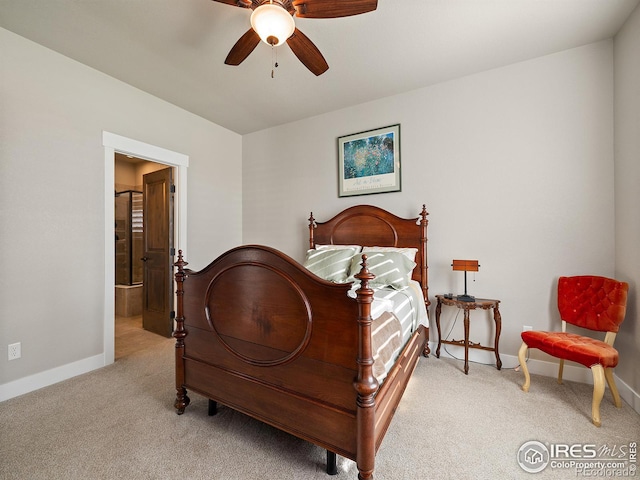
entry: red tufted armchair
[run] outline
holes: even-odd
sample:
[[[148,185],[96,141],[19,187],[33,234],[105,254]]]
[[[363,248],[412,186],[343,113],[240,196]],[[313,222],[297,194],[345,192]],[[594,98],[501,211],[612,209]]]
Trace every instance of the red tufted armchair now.
[[[522,389],[527,393],[530,385],[530,377],[526,362],[526,355],[528,348],[535,348],[560,359],[558,379],[558,383],[562,383],[562,377],[564,360],[574,361],[591,369],[594,380],[594,387],[592,405],[592,421],[596,426],[600,426],[600,405],[605,389],[605,379],[611,391],[615,405],[620,408],[621,400],[613,376],[613,369],[618,365],[618,352],[613,347],[614,340],[625,315],[628,290],[628,283],[598,276],[576,276],[572,277],[560,277],[558,283],[558,307],[562,321],[562,332],[526,331],[521,334],[523,342],[518,355],[525,379]],[[603,342],[588,337],[566,332],[566,322],[580,327],[607,333]]]

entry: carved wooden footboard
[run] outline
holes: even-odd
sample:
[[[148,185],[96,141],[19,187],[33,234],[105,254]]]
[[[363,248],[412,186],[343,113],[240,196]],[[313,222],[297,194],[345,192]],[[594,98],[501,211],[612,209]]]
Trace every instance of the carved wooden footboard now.
[[[426,352],[428,330],[422,325],[416,330],[381,387],[374,377],[371,336],[371,303],[374,295],[368,283],[373,277],[366,267],[366,254],[361,271],[355,276],[362,282],[355,299],[346,296],[351,284],[335,284],[323,280],[283,253],[265,246],[249,245],[229,250],[200,272],[189,271],[180,251],[176,267],[177,296],[176,337],[176,409],[181,415],[190,402],[186,391],[191,390],[340,455],[356,461],[360,479],[372,479],[375,455],[421,353]],[[422,223],[413,222],[416,239],[423,239],[419,276],[426,292],[426,212],[423,207]],[[366,212],[379,213],[375,207],[366,207]]]

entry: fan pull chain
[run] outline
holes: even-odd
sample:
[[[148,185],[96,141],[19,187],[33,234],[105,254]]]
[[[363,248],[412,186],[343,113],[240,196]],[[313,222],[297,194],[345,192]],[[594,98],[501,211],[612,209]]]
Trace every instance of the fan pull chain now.
[[[274,78],[274,69],[278,67],[277,56],[277,49],[275,52],[275,61],[273,60],[274,56],[274,51],[275,49],[273,45],[272,46],[272,59],[273,67],[271,73],[271,78]]]

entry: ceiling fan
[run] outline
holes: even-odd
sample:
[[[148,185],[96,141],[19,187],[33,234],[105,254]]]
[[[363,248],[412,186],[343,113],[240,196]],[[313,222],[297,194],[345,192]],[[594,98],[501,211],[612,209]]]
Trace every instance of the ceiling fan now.
[[[318,76],[324,73],[329,67],[322,54],[312,41],[296,27],[293,17],[306,18],[336,18],[357,15],[376,10],[377,6],[377,0],[212,0],[225,4],[253,10],[251,17],[251,28],[236,42],[225,59],[225,64],[236,66],[243,62],[262,40],[273,47],[286,42],[297,57],[311,72]]]

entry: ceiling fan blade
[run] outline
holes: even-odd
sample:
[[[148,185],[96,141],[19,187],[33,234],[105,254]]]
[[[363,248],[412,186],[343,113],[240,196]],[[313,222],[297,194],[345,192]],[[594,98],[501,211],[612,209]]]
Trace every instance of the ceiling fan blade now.
[[[293,52],[302,63],[313,73],[317,76],[323,74],[329,67],[323,56],[319,50],[308,37],[305,36],[301,31],[296,28],[292,36],[287,39],[287,43]]]
[[[236,43],[232,48],[226,58],[224,63],[228,65],[232,65],[236,66],[243,62],[256,47],[260,41],[260,37],[258,35],[253,29],[249,29]]]
[[[244,8],[251,8],[252,4],[252,0],[212,0],[221,3]]]
[[[336,18],[357,15],[373,11],[377,9],[377,0],[293,0],[292,3],[296,10],[296,16],[303,18]]]

